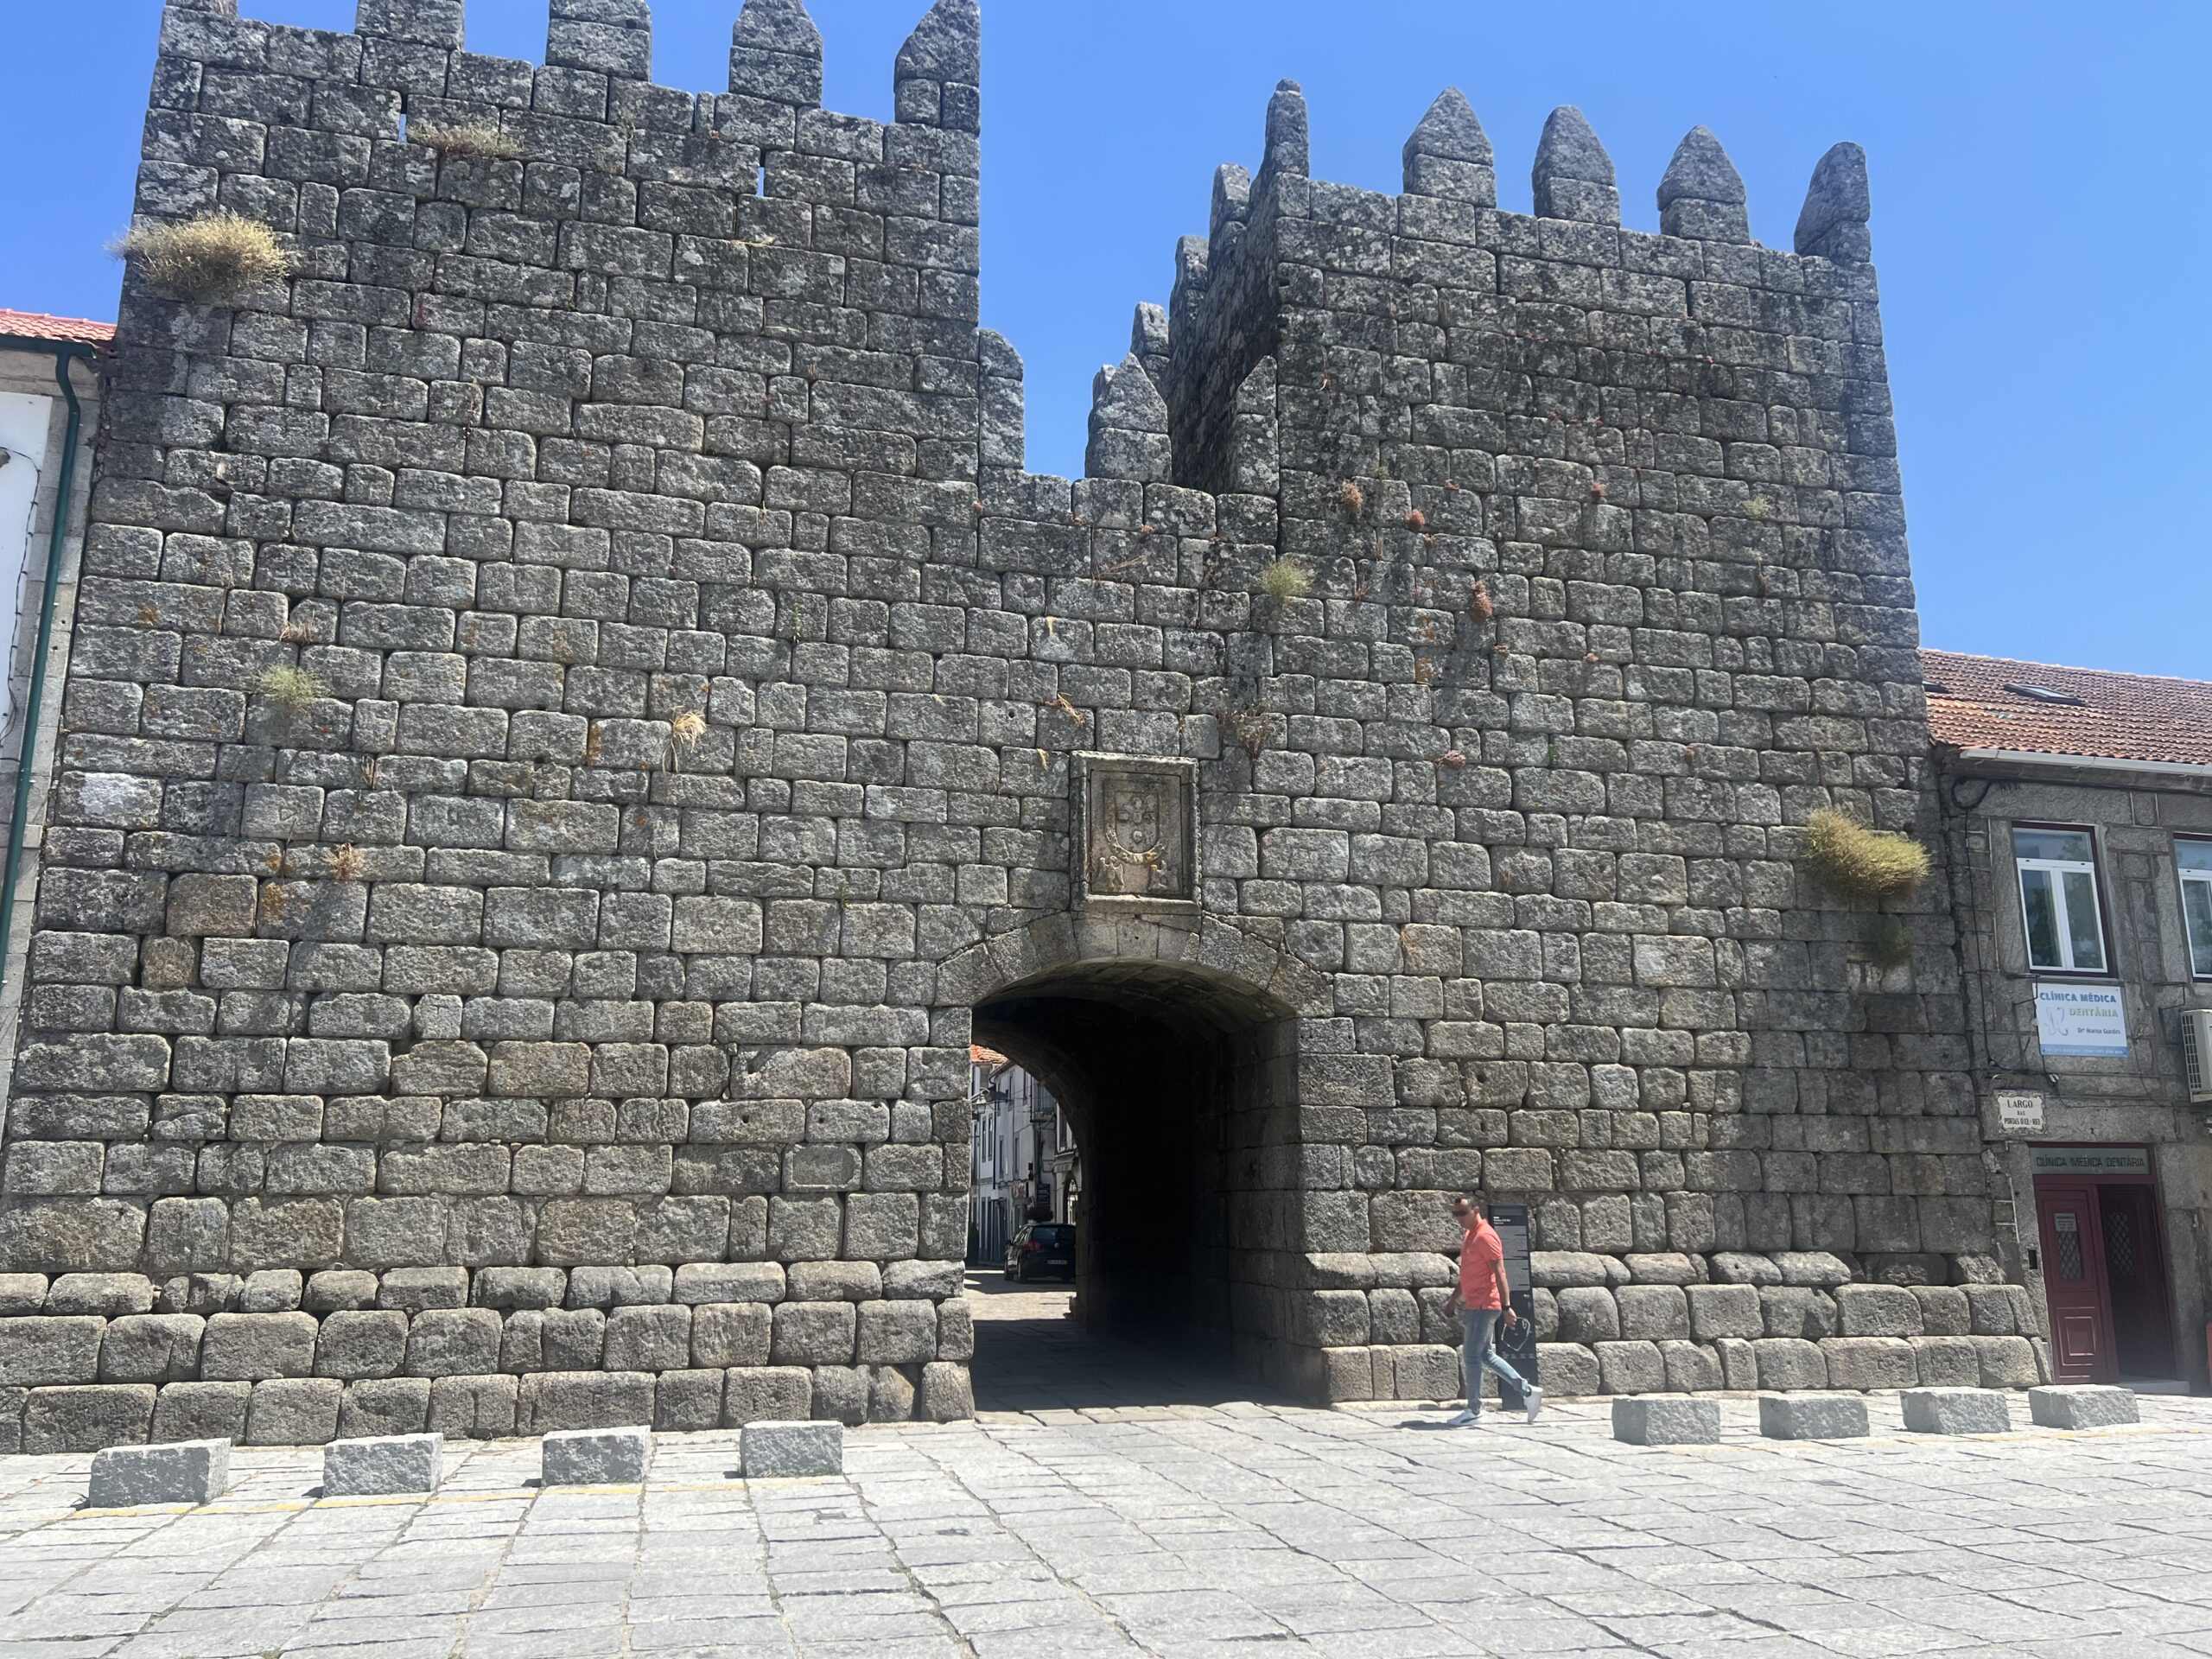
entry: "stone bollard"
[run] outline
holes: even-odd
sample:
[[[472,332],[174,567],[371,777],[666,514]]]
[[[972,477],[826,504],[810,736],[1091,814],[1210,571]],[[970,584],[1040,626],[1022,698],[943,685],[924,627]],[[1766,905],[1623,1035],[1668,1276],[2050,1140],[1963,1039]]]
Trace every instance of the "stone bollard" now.
[[[1974,1389],[1923,1389],[1904,1390],[1901,1395],[1905,1428],[1910,1432],[1936,1434],[1959,1435],[2004,1433],[2011,1428],[2007,1398],[2002,1391]]]
[[[1719,1401],[1681,1395],[1647,1395],[1614,1397],[1611,1405],[1612,1434],[1616,1440],[1636,1445],[1650,1446],[1717,1444],[1719,1440],[1720,1414]]]
[[[1866,1437],[1869,1434],[1869,1418],[1865,1399],[1858,1395],[1825,1393],[1764,1394],[1759,1400],[1760,1433],[1767,1438],[1796,1440],[1827,1440]]]
[[[741,1431],[741,1468],[744,1478],[771,1478],[839,1475],[842,1472],[842,1427],[835,1421],[764,1421],[745,1425]]]
[[[2031,1418],[2037,1426],[2075,1430],[2137,1423],[2140,1420],[2134,1391],[2123,1387],[2096,1385],[2061,1385],[2033,1387],[2028,1391]]]
[[[323,1452],[323,1496],[338,1497],[426,1493],[435,1490],[441,1473],[442,1436],[435,1433],[356,1439],[331,1442]]]
[[[91,1470],[87,1499],[89,1508],[104,1509],[168,1503],[205,1504],[222,1496],[226,1491],[229,1440],[210,1440],[167,1444],[110,1448],[96,1453]]]
[[[650,1433],[642,1427],[555,1432],[545,1435],[542,1449],[541,1481],[542,1486],[639,1484],[644,1480],[650,1451]]]

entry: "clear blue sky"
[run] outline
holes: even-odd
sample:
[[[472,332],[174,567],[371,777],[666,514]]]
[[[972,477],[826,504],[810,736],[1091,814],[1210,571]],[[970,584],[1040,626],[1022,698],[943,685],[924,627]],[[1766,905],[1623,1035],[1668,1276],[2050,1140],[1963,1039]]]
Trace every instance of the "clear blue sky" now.
[[[1308,92],[1316,176],[1395,191],[1402,141],[1441,86],[1465,89],[1497,148],[1502,206],[1527,211],[1529,161],[1548,110],[1578,103],[1612,151],[1630,226],[1656,229],[1655,185],[1681,133],[1700,122],[1719,134],[1748,182],[1754,235],[1786,248],[1813,162],[1838,138],[1866,145],[1913,545],[1928,644],[2050,661],[2212,678],[2212,569],[2204,513],[2187,505],[2204,480],[2211,349],[2202,320],[2212,106],[2203,92],[2212,7],[2195,3],[2005,4],[1947,0],[1539,5],[1524,0],[986,0],[984,315],[1027,358],[1032,467],[1078,473],[1091,374],[1125,349],[1134,302],[1166,298],[1175,236],[1205,231],[1212,168],[1228,159],[1255,166],[1266,94],[1286,74]],[[0,0],[0,305],[111,317],[118,277],[102,245],[124,226],[158,13],[156,0]],[[893,53],[927,0],[812,0],[828,45],[828,105],[887,119]],[[656,0],[658,79],[696,90],[722,86],[735,0]],[[545,0],[470,0],[472,47],[512,56],[542,54]],[[318,27],[351,26],[352,0],[245,0],[247,15]]]

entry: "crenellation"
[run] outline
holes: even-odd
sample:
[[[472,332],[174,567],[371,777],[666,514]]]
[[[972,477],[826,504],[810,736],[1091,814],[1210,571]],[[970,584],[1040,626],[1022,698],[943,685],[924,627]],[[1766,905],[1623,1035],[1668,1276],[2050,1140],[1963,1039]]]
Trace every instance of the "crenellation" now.
[[[1751,243],[1746,211],[1746,194],[1739,175],[1713,134],[1700,126],[1693,128],[1680,143],[1657,188],[1662,236],[1745,244]]]
[[[1843,143],[1832,147],[1816,164],[1795,234],[1795,249],[1799,255],[1818,255],[1843,265],[1864,264],[1872,257],[1867,227],[1871,207],[1864,150],[1855,143]],[[1872,272],[1866,273],[1864,297],[1872,299]]]
[[[1255,186],[1255,194],[1263,195],[1287,181],[1306,179],[1310,175],[1310,142],[1308,113],[1302,90],[1295,80],[1281,80],[1267,105],[1262,163]]]
[[[728,92],[747,100],[805,109],[821,107],[823,42],[802,0],[746,0],[734,27]]]
[[[1554,111],[1543,128],[1533,169],[1535,217],[1541,220],[1560,220],[1617,228],[1619,223],[1619,199],[1612,161],[1580,110],[1567,105]],[[1582,246],[1602,249],[1608,245],[1603,238],[1576,238]]]
[[[1227,238],[1241,233],[1240,228],[1249,218],[1253,180],[1249,171],[1235,163],[1223,163],[1214,175],[1208,240],[1211,247],[1226,249]]]
[[[977,0],[936,0],[897,55],[894,69],[894,104],[899,122],[941,127],[949,130],[972,135],[981,134],[981,13]]]
[[[1403,152],[1405,194],[1459,200],[1480,207],[1496,207],[1494,160],[1491,144],[1472,109],[1458,88],[1448,88],[1439,96],[1408,141]]]

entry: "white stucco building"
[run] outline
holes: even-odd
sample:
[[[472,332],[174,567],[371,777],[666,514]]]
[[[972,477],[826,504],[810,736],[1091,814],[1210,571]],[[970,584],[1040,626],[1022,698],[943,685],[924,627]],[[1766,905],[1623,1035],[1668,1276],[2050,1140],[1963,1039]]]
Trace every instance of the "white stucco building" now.
[[[0,678],[0,1089],[16,1052],[17,1014],[46,817],[46,791],[60,715],[99,413],[103,362],[113,354],[113,324],[0,308],[0,607],[7,615],[8,671]],[[27,747],[35,755],[29,790],[18,788]]]
[[[1050,1092],[1032,1075],[995,1051],[978,1045],[970,1047],[971,1084],[969,1096],[974,1120],[969,1258],[978,1265],[996,1266],[1002,1259],[1007,1241],[1026,1218],[1077,1222],[1082,1182],[1080,1154],[1066,1116]]]

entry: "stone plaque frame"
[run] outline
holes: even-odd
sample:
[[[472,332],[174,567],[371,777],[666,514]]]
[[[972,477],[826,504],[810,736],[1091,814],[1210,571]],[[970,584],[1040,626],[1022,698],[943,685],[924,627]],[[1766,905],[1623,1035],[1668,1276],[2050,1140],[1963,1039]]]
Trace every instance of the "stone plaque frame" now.
[[[1197,761],[1081,752],[1077,761],[1075,899],[1078,908],[1125,912],[1197,912],[1199,908],[1196,855],[1198,837]],[[1134,836],[1119,827],[1127,823],[1139,826]],[[1140,879],[1148,884],[1143,890],[1131,890]]]

